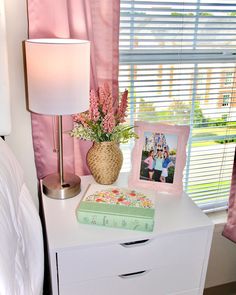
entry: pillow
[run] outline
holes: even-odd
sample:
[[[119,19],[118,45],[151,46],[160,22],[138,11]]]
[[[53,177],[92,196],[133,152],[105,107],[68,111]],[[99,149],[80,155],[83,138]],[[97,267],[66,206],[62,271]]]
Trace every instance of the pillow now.
[[[6,143],[0,138],[0,234],[1,238],[0,257],[0,294],[9,295],[19,294],[20,295],[36,295],[42,293],[44,265],[43,241],[42,230],[39,216],[23,178],[23,172],[18,162]]]

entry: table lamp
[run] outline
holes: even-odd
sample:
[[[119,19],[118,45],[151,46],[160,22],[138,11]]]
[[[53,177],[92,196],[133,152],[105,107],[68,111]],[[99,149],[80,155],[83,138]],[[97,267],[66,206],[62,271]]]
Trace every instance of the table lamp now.
[[[28,106],[30,111],[41,114],[48,115],[58,115],[58,132],[59,154],[59,173],[50,174],[43,179],[43,192],[49,197],[56,199],[65,199],[73,197],[80,192],[80,178],[74,174],[64,173],[63,162],[62,116],[63,115],[69,115],[82,112],[88,110],[89,106],[90,74],[90,42],[85,40],[71,39],[27,39],[25,43],[26,68],[28,97]]]

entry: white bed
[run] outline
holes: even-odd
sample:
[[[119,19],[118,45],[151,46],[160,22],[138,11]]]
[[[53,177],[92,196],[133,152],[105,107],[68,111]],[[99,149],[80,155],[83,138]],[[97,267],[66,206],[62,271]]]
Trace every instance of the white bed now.
[[[23,172],[16,159],[6,143],[0,138],[0,238],[0,295],[37,295],[42,293],[44,265],[43,242],[41,225],[38,213],[23,179]]]
[[[42,294],[44,265],[43,239],[40,219],[29,192],[24,181],[24,174],[17,160],[4,140],[0,137],[0,295],[37,295]],[[5,17],[4,10],[4,1],[0,1],[0,61],[1,65],[0,70],[0,136],[6,136],[10,133],[11,129],[10,106],[7,49],[6,42]]]

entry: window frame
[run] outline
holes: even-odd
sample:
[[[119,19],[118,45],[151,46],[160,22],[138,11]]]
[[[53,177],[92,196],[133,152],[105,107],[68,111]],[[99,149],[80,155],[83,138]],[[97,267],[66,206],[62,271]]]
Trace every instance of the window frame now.
[[[120,65],[129,65],[130,67],[131,77],[135,70],[135,65],[151,65],[155,60],[155,64],[195,64],[195,68],[197,64],[211,63],[212,64],[221,62],[224,63],[235,63],[236,50],[228,49],[218,49],[208,50],[204,49],[192,50],[188,49],[174,50],[165,50],[165,51],[157,49],[137,49],[131,41],[129,49],[120,49]],[[194,105],[196,100],[197,86],[197,67],[196,69],[193,88],[191,117],[190,126],[190,135],[187,149],[187,153],[191,155],[192,144],[196,141],[204,141],[204,138],[199,138],[197,139],[192,136],[194,125],[193,118],[194,120]],[[207,203],[199,206],[205,211],[215,211],[225,209],[227,208],[227,199],[221,200]],[[135,124],[133,113],[134,110],[132,100],[134,101],[134,97],[132,97],[132,92],[131,90],[130,97],[131,104],[129,117],[131,125]],[[187,157],[186,168],[186,172],[184,184],[185,189],[186,189],[189,177],[190,157]],[[130,34],[131,36],[135,34],[132,22],[130,25]],[[136,0],[129,1],[125,0],[121,0],[121,2],[126,4],[134,2]],[[230,83],[225,84],[226,88],[230,86]],[[133,149],[133,143],[130,144],[130,149]],[[223,96],[222,98],[222,107],[229,107],[227,106],[223,106]],[[143,3],[147,1],[138,1],[136,2]],[[131,88],[135,86],[131,83]],[[221,139],[218,135],[216,139]]]

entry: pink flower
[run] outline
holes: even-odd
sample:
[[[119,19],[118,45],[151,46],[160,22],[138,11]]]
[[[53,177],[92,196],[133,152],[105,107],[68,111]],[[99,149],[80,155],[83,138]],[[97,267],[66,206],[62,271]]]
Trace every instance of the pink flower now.
[[[128,115],[126,114],[128,103],[128,90],[125,90],[123,94],[122,95],[121,101],[119,105],[117,113],[117,117],[118,123],[124,123],[125,121],[125,117]]]
[[[80,114],[75,114],[73,115],[72,116],[73,122],[77,122],[76,123],[80,121]]]
[[[90,106],[88,111],[79,114],[73,115],[73,121],[76,123],[70,135],[80,138],[97,142],[116,140],[118,142],[125,141],[128,139],[136,136],[130,129],[125,126],[121,126],[121,128],[117,128],[118,125],[125,122],[125,120],[128,102],[128,91],[126,90],[122,95],[119,104],[119,99],[113,99],[111,89],[106,81],[103,85],[96,90],[91,90],[90,95]]]
[[[106,103],[106,95],[103,88],[101,87],[99,87],[98,90],[99,99],[98,103],[99,101],[99,106],[100,106],[104,114],[106,111],[104,108]]]
[[[111,94],[111,92],[109,86],[107,82],[105,82],[103,86],[104,87],[99,87],[98,91],[99,95],[99,106],[100,106],[102,111],[104,115],[110,112],[111,108],[113,108],[113,98]]]
[[[112,132],[114,127],[115,127],[115,120],[113,112],[108,112],[110,113],[107,113],[103,119],[103,120],[102,124],[104,132],[109,133],[111,133]]]
[[[126,206],[128,206],[132,203],[129,201],[123,201],[122,204]]]
[[[137,195],[133,192],[132,191],[129,195],[133,197]]]
[[[93,90],[91,90],[90,95],[90,101],[89,116],[90,120],[92,120],[95,124],[98,120],[100,115],[98,107],[98,97],[95,91]]]
[[[88,120],[87,115],[86,113],[82,113],[78,114],[71,116],[73,117],[73,121],[76,123],[81,124],[85,127],[86,127],[88,126],[87,121]]]

